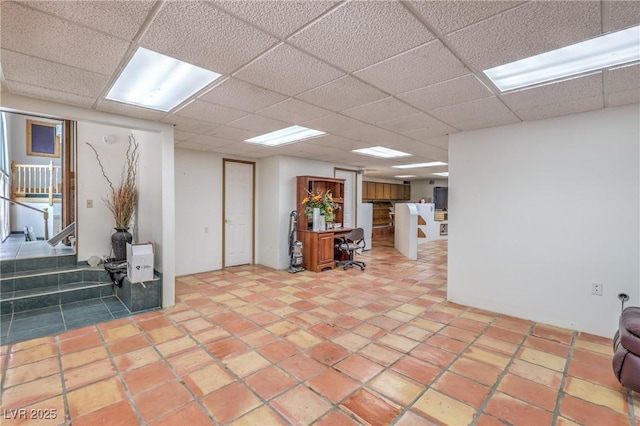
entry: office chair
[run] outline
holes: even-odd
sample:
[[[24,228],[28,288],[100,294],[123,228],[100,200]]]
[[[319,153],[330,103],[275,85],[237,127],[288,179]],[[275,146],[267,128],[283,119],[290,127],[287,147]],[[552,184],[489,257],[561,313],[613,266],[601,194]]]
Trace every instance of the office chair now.
[[[345,261],[339,261],[337,265],[344,265],[344,270],[347,270],[349,266],[354,265],[359,266],[363,272],[366,265],[364,262],[354,260],[355,253],[358,249],[365,249],[364,232],[363,228],[355,228],[344,236],[336,246],[337,249],[343,252],[348,252],[349,256],[349,260]]]

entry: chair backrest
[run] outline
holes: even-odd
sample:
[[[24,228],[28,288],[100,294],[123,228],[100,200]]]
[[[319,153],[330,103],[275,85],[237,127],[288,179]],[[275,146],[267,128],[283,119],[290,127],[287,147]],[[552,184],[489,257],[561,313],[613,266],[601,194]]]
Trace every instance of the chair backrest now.
[[[345,237],[348,240],[354,242],[364,239],[364,232],[363,228],[355,228],[346,234]]]

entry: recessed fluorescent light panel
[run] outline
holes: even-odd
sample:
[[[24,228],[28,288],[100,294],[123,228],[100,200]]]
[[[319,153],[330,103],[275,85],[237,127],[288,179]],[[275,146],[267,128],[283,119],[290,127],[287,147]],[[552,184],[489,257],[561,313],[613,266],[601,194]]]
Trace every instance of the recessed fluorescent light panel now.
[[[498,88],[502,92],[534,85],[625,64],[640,61],[640,25],[541,54],[489,69],[484,72]]]
[[[396,175],[395,178],[409,178],[416,177],[416,175]]]
[[[135,53],[114,84],[106,97],[107,99],[166,112],[171,110],[222,75],[187,63],[153,51],[140,47]]]
[[[327,134],[324,132],[308,128],[301,126],[295,125],[290,127],[281,129],[276,131],[245,140],[245,142],[260,144],[268,146],[275,146],[304,140],[321,136]]]
[[[379,146],[374,146],[376,147],[364,148],[351,151],[360,154],[372,156],[382,158],[393,158],[397,157],[410,156],[411,154],[391,149]]]
[[[404,169],[417,168],[432,167],[439,166],[443,166],[447,165],[447,163],[439,162],[430,162],[426,163],[418,163],[402,165],[398,165],[392,166],[393,168]]]
[[[446,177],[450,176],[449,175],[449,172],[441,172],[437,173],[433,173],[433,175],[441,176]]]

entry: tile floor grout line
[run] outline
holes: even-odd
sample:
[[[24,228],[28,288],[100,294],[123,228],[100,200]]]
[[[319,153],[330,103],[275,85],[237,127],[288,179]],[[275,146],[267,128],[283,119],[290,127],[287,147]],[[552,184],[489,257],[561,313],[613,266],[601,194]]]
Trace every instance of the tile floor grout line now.
[[[627,390],[627,400],[629,408],[630,424],[630,426],[637,426],[637,421],[635,412],[635,408],[633,400],[633,391],[631,390]]]
[[[173,318],[169,318],[179,330],[184,331],[185,335],[189,337],[194,342],[196,347],[202,350],[210,356],[219,367],[228,372],[234,377],[233,381],[211,392],[212,393],[222,389],[236,382],[244,384],[244,380],[226,366],[222,360],[218,358],[207,349],[205,344],[199,341],[178,321]],[[194,401],[200,406],[215,425],[221,425],[201,400],[209,394],[198,397],[184,381],[184,377],[180,375],[168,358],[163,355],[158,349],[156,344],[152,342],[153,347],[161,358],[178,378],[178,382],[181,383],[192,396]],[[196,311],[200,316],[184,320],[189,321],[193,319],[200,318],[208,320],[198,309],[193,308],[189,305],[190,309]],[[188,353],[193,348],[172,354],[177,356],[182,353]],[[212,328],[218,327],[229,332],[220,325],[212,323]],[[183,375],[186,376],[206,367],[202,367]],[[222,340],[235,335],[231,334],[218,340]],[[261,407],[256,407],[249,412],[242,414],[244,415]],[[162,417],[166,416],[170,413],[164,413]],[[143,329],[143,333],[146,335],[147,331]],[[251,388],[245,385],[248,388],[255,394]],[[261,399],[259,395],[256,396]],[[175,407],[177,409],[182,407]]]
[[[572,336],[571,343],[569,347],[569,352],[566,357],[565,366],[563,372],[561,382],[558,391],[558,395],[556,399],[556,403],[553,411],[552,424],[557,425],[558,417],[561,416],[560,411],[561,403],[564,398],[565,394],[565,386],[567,379],[569,366],[572,360],[573,354],[574,349],[577,338],[577,332],[573,331]]]
[[[62,359],[62,353],[60,339],[60,335],[56,335],[54,340],[56,347],[58,363],[61,385],[63,399],[63,403],[65,412],[65,424],[71,424],[71,417],[69,404],[68,399],[68,392],[66,387],[65,376],[65,370],[63,366]]]
[[[319,342],[307,348],[302,348],[294,343],[287,340],[285,336],[291,335],[298,331],[307,331],[307,330],[317,324],[312,324],[305,326],[299,323],[295,323],[297,329],[282,335],[277,335],[266,329],[265,325],[267,326],[283,321],[292,322],[289,318],[295,314],[293,312],[286,317],[276,315],[279,319],[264,325],[257,323],[249,318],[245,318],[256,325],[258,329],[260,329],[274,336],[272,340],[265,342],[261,347],[274,342],[282,342],[286,344],[291,344],[296,348],[297,352],[289,357],[284,358],[276,363],[266,358],[270,365],[284,372],[280,363],[297,355],[304,356],[308,356],[307,351],[308,351],[323,342]],[[273,396],[268,400],[264,399],[261,395],[257,394],[258,398],[264,401],[265,404],[272,408],[271,401],[278,397],[283,395],[297,386],[303,386],[307,389],[327,402],[331,408],[320,417],[318,421],[336,409],[344,413],[344,411],[340,409],[340,403],[342,402],[359,390],[363,388],[363,385],[359,385],[358,388],[351,392],[339,402],[335,403],[309,385],[309,381],[323,373],[320,370],[318,373],[303,379],[293,376],[294,380],[298,383],[295,386],[288,388]],[[291,424],[288,420],[283,417],[279,410],[274,409],[275,412],[288,423]],[[240,340],[244,341],[238,333],[231,333],[231,335]],[[254,344],[252,350],[264,357],[257,349]],[[335,364],[326,367],[334,371],[339,372],[334,368]],[[244,416],[261,407],[257,407],[242,415]],[[340,312],[332,311],[337,316],[345,314]],[[217,326],[228,332],[221,323]],[[334,325],[344,331],[349,331],[338,325]],[[249,389],[256,395],[256,391],[252,388]],[[344,414],[348,416],[352,416],[351,412]],[[349,355],[356,354],[349,350]],[[235,296],[245,301],[241,296]],[[247,376],[248,377],[258,372],[255,372]],[[325,338],[325,341],[331,341],[327,338]],[[233,311],[232,307],[227,310]],[[291,374],[284,373],[291,377]],[[242,382],[245,379],[239,378]],[[310,334],[315,336],[315,332]],[[321,319],[318,324],[323,322]],[[253,302],[247,301],[247,303],[251,303]],[[218,358],[210,354],[216,359]],[[314,359],[313,357],[309,357],[310,359]],[[250,335],[250,332],[245,333]],[[220,362],[224,363],[221,359]]]
[[[538,324],[537,322],[532,322],[527,331],[508,362],[498,376],[493,386],[491,386],[489,391],[483,402],[478,409],[470,425],[471,426],[475,426],[478,422],[481,415],[484,414],[494,417],[489,413],[485,413],[485,410],[491,399],[496,392],[503,379],[508,373],[509,368],[513,363],[517,356],[519,351],[523,348],[526,341],[532,334]],[[521,400],[520,398],[515,397],[516,399]]]
[[[270,402],[279,396],[284,395],[284,394],[297,386],[304,386],[308,389],[313,392],[314,390],[304,383],[309,380],[307,379],[303,381],[294,375],[293,378],[297,383],[296,385],[286,389],[277,394],[273,396],[268,400],[264,398],[254,390],[251,386],[247,386],[245,383],[246,379],[252,375],[258,372],[258,371],[249,374],[246,378],[242,378],[233,371],[228,368],[222,359],[220,359],[212,353],[200,342],[196,341],[197,344],[216,361],[217,361],[221,368],[231,373],[236,379],[232,382],[237,382],[245,384],[245,387],[249,388],[250,392],[266,405],[271,408],[273,412],[287,423],[291,425],[291,422],[288,421],[279,410],[275,409]],[[256,347],[253,345],[247,352],[253,351],[267,360],[271,366],[275,367],[284,372],[282,368],[278,363],[297,355],[304,355],[304,351],[298,350],[295,354],[281,360],[276,363],[273,362],[258,352]],[[283,339],[281,335],[276,335],[268,330],[262,325],[255,322],[248,318],[245,318],[246,320],[251,322],[256,325],[257,328],[271,334],[274,338],[265,343],[261,346],[278,341],[286,343],[286,339]],[[221,324],[216,322],[213,319],[209,320],[208,316],[204,316],[198,309],[191,308],[199,313],[201,317],[207,320],[212,322],[212,328],[218,327],[228,333],[230,332]],[[229,335],[217,340],[223,340],[230,337],[233,337],[245,343],[246,343],[239,334],[235,333],[230,333]],[[260,408],[260,406],[258,406],[245,413],[243,413],[240,417],[247,415],[256,410]],[[210,298],[214,296],[209,296],[203,293],[198,290],[197,291],[203,296],[215,303],[216,303]],[[284,319],[278,315],[279,320],[276,320],[268,324],[274,324]],[[232,308],[227,308],[221,312],[234,312]],[[211,392],[212,393],[230,385],[230,383],[222,387]],[[246,335],[251,334],[251,332],[247,332]],[[203,407],[208,413],[209,410]],[[287,375],[291,377],[291,374],[287,374]],[[248,304],[252,302],[247,301]],[[241,356],[242,354],[236,355]],[[188,335],[191,337],[191,334]],[[316,377],[317,375],[312,376]],[[321,395],[323,398],[325,397]],[[326,414],[325,412],[323,416]],[[217,420],[213,420],[217,422]]]
[[[396,424],[415,404],[428,390],[432,389],[432,387],[443,375],[447,373],[452,365],[461,358],[464,353],[473,345],[496,320],[495,317],[491,322],[487,323],[482,332],[466,345],[464,349],[457,354],[446,366],[442,367],[440,373],[433,378],[428,385],[426,384],[421,392],[403,408],[403,409],[394,419],[391,424]],[[446,324],[442,324],[445,326],[438,330],[439,331],[451,325],[454,319],[449,320]],[[458,318],[465,312],[466,312],[471,308],[467,308],[454,318]],[[433,333],[431,336],[427,337],[423,343],[424,344],[437,333]],[[398,362],[398,360],[388,367],[390,368]],[[468,405],[466,402],[460,401],[462,403]],[[441,302],[434,306],[439,306]],[[418,415],[425,418],[422,414]],[[476,381],[470,378],[471,381]],[[440,392],[436,389],[433,390]],[[438,367],[440,366],[436,365],[434,366]],[[456,397],[455,399],[459,401]]]
[[[1,375],[0,380],[0,390],[5,390],[5,382],[8,375],[8,367],[9,361],[11,357],[12,351],[14,344],[9,344],[2,347],[6,347],[6,350],[2,364],[0,367],[0,371]]]
[[[139,422],[139,426],[144,426],[146,424],[132,396],[124,379],[124,376],[118,367],[114,357],[104,335],[104,331],[96,324],[94,326],[98,333],[102,342],[102,345],[107,352],[108,358],[116,373],[116,376],[122,385],[126,397],[137,417]],[[155,348],[155,346],[145,334],[145,339]],[[97,382],[93,382],[94,384],[105,379],[102,379]],[[85,413],[84,415],[91,414],[89,413]],[[143,333],[145,332],[138,328]],[[89,384],[82,387],[91,385]],[[81,389],[81,386],[77,389]],[[79,416],[80,419],[83,416]],[[99,409],[92,412],[98,411]]]

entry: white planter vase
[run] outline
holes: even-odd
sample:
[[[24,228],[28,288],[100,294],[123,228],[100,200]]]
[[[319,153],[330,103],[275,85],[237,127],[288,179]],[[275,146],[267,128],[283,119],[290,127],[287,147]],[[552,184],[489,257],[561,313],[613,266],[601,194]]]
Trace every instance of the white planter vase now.
[[[319,231],[326,231],[326,219],[324,215],[320,215],[319,226]]]
[[[321,217],[319,208],[313,208],[312,227],[312,231],[319,231],[320,223],[320,217]]]

